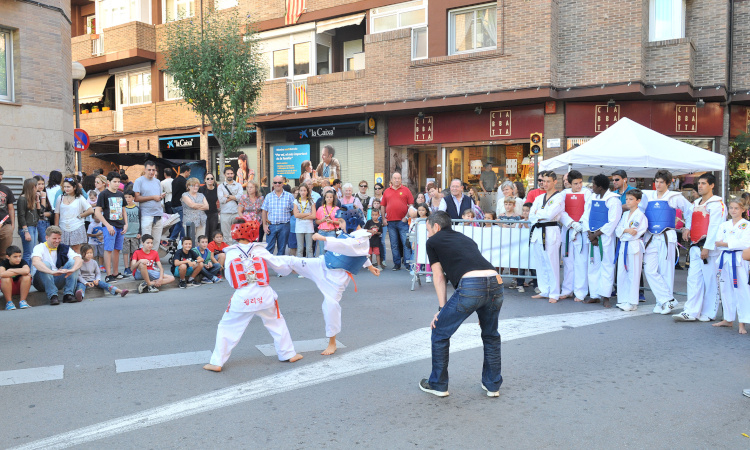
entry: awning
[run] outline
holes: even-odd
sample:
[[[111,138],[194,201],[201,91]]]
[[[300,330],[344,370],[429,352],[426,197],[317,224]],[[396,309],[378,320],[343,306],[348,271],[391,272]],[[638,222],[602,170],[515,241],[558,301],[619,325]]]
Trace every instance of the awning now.
[[[98,103],[103,97],[103,92],[108,80],[111,76],[111,74],[105,73],[86,77],[82,80],[79,89],[79,104]]]
[[[359,25],[365,17],[367,13],[359,13],[354,15],[344,16],[322,21],[316,22],[317,33],[321,33],[325,31],[352,25]]]

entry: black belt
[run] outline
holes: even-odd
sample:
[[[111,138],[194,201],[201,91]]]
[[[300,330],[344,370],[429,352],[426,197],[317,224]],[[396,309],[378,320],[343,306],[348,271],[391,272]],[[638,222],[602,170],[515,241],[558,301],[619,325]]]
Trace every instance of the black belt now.
[[[667,229],[663,232],[659,234],[664,237],[666,247],[667,247],[668,250],[668,238],[666,234]],[[655,235],[651,234],[650,238],[648,240],[645,245],[644,250],[648,248],[649,245],[653,239]],[[668,252],[665,258],[668,259]]]
[[[702,248],[705,245],[706,239],[705,237],[694,243],[691,242],[689,248],[690,249],[697,246]],[[708,264],[708,263],[707,259],[704,259],[702,260],[704,264]]]
[[[541,228],[542,232],[542,236],[543,248],[546,252],[546,228],[549,227],[558,225],[557,222],[539,222],[534,224],[531,228],[530,233],[529,243],[531,243],[531,239],[533,235],[534,229]]]

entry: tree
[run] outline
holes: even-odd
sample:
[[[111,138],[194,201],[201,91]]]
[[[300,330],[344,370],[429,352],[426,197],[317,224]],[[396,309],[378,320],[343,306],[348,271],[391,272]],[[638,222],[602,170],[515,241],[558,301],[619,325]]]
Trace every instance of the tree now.
[[[750,134],[743,133],[730,142],[730,151],[727,162],[727,166],[729,173],[729,180],[730,190],[744,190],[747,182],[750,181],[750,174],[748,171],[748,158],[750,155]]]
[[[176,86],[181,92],[183,98],[195,112],[206,118],[220,146],[220,167],[224,167],[225,154],[230,154],[249,141],[248,122],[254,115],[263,84],[266,78],[266,69],[263,63],[258,40],[248,16],[243,18],[235,11],[210,11],[198,18],[185,19],[170,23],[166,28],[165,71],[173,77]]]

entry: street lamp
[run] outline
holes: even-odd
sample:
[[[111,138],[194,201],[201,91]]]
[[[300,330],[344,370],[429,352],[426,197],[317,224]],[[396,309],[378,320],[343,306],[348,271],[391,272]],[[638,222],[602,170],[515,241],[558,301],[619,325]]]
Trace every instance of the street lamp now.
[[[79,92],[80,81],[86,77],[86,68],[80,63],[75,60],[72,64],[72,76],[74,89],[75,103],[75,127],[80,129],[80,115]],[[77,152],[77,170],[80,174],[82,171],[82,165],[81,152]]]

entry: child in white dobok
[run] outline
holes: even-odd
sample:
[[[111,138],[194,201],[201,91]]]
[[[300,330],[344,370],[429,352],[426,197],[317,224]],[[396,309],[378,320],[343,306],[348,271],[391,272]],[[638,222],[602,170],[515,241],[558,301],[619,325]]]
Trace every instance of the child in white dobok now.
[[[636,311],[639,300],[639,287],[644,254],[644,244],[642,238],[648,227],[648,223],[644,213],[638,208],[643,194],[637,188],[626,192],[626,206],[629,211],[623,213],[614,233],[619,239],[617,254],[618,265],[617,270],[617,307],[624,311]]]
[[[203,369],[219,372],[242,336],[251,319],[258,315],[274,340],[274,344],[280,361],[294,362],[304,357],[295,351],[285,320],[278,307],[277,294],[270,286],[266,263],[279,274],[288,275],[291,271],[278,256],[273,255],[267,251],[264,244],[254,242],[258,237],[260,225],[257,221],[247,222],[243,219],[239,218],[234,221],[231,231],[231,237],[238,243],[223,249],[226,254],[225,265],[225,277],[232,287],[236,289],[218,326],[215,348],[209,363]]]
[[[719,260],[719,287],[723,312],[723,320],[712,326],[719,327],[732,327],[735,319],[739,320],[739,334],[748,334],[744,324],[750,323],[750,285],[748,285],[748,272],[750,268],[750,264],[742,258],[742,251],[750,246],[750,223],[742,217],[742,213],[748,209],[743,198],[729,200],[728,207],[731,218],[720,226],[717,233],[716,248],[722,250]]]

